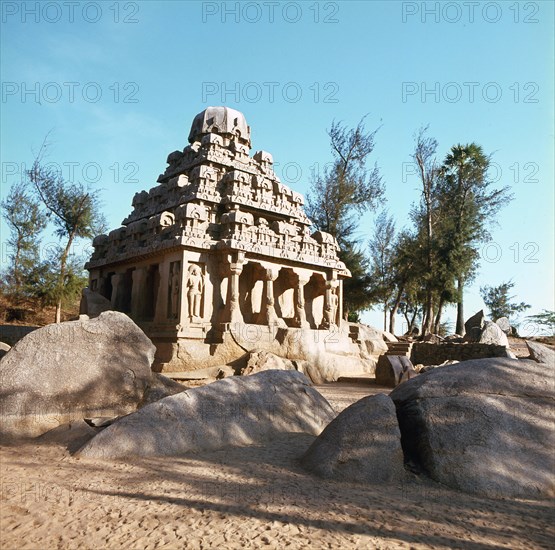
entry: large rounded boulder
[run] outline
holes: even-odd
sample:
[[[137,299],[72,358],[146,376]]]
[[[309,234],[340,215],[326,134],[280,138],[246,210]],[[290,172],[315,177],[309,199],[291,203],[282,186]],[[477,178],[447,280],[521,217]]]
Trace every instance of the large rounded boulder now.
[[[119,458],[131,456],[169,456],[192,452],[258,444],[284,433],[305,433],[318,435],[334,417],[334,411],[324,397],[318,393],[304,375],[296,371],[267,370],[247,377],[230,377],[199,388],[190,389],[146,406],[135,413],[122,418],[101,432],[80,450],[80,456],[98,458]]]
[[[374,483],[379,482],[387,482],[402,479],[403,473],[403,454],[401,446],[401,436],[398,425],[395,406],[392,400],[385,393],[361,399],[344,410],[330,423],[313,443],[301,459],[303,467],[321,477],[348,481]]]
[[[498,324],[490,321],[485,321],[479,341],[479,343],[488,344],[492,344],[509,348],[509,344],[508,339],[506,334]]]
[[[530,359],[538,363],[542,364],[547,365],[552,368],[555,368],[555,352],[553,349],[546,346],[538,342],[526,340],[526,344],[530,355]]]
[[[125,314],[113,311],[101,313],[96,319],[81,318],[77,321],[49,325],[32,332],[19,341],[0,362],[0,433],[15,436],[38,436],[60,425],[83,418],[104,417],[114,417],[135,411],[144,398],[152,379],[151,366],[156,348],[139,327]]]
[[[387,354],[379,357],[375,372],[376,384],[389,387],[395,387],[405,381],[415,377],[418,373],[416,372],[410,359],[406,356],[388,355]]]
[[[554,371],[534,362],[502,358],[490,358],[467,361],[427,372],[397,387],[390,395],[396,405],[405,457],[433,479],[451,487],[472,493],[495,497],[539,497],[555,495],[555,479],[553,475],[555,464],[555,410]]]

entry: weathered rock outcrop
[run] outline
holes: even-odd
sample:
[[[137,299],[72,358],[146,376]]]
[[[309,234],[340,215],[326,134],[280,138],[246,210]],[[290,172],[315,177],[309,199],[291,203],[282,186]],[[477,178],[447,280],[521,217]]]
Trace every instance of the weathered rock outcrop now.
[[[3,342],[0,342],[0,359],[6,355],[11,348],[12,347],[8,345]]]
[[[146,391],[140,404],[141,407],[151,403],[172,395],[185,391],[187,387],[165,376],[158,373],[152,373],[152,377]]]
[[[417,375],[417,374],[411,361],[407,356],[383,355],[379,359],[376,368],[375,374],[376,384],[391,387],[395,387],[399,384]]]
[[[310,377],[316,383],[336,380],[341,376],[354,376],[365,373],[373,373],[379,356],[388,350],[381,332],[364,325],[352,323],[342,323],[340,327],[336,327],[327,331],[304,329],[267,327],[260,325],[231,325],[230,330],[235,343],[248,352],[265,350],[295,363],[304,362],[310,365]],[[230,358],[229,362],[236,360],[237,356]]]
[[[540,343],[526,340],[526,344],[530,354],[530,358],[538,363],[548,365],[555,368],[555,351],[552,349]]]
[[[485,321],[482,330],[479,341],[479,343],[487,344],[491,344],[509,347],[509,344],[507,336],[499,326],[495,323],[491,321]]]
[[[439,344],[443,342],[444,338],[436,334],[430,334],[423,335],[420,339],[421,342],[425,342],[435,344]]]
[[[296,370],[294,364],[289,360],[278,356],[266,350],[254,350],[249,353],[246,365],[241,372],[242,375],[248,375],[267,370]]]
[[[358,323],[348,323],[351,337],[354,341],[358,343],[361,350],[361,353],[376,357],[388,351],[387,341],[397,341],[397,338],[389,333],[377,329],[370,326]]]
[[[111,302],[99,293],[92,291],[88,288],[83,288],[80,306],[80,314],[84,314],[91,318],[97,317],[101,313],[105,311],[109,311],[113,309]]]
[[[62,424],[89,417],[114,417],[135,411],[151,382],[151,366],[156,348],[135,323],[123,313],[109,311],[92,320],[85,319],[47,326],[32,332],[17,343],[0,363],[0,432],[17,436],[37,436]]]
[[[387,342],[398,342],[398,341],[397,337],[393,334],[387,331],[383,331],[382,333],[384,341]]]
[[[484,323],[484,313],[482,309],[466,321],[464,326],[465,330],[465,340],[471,342],[479,342],[482,330]]]
[[[545,369],[544,365],[510,359],[493,358],[469,361],[433,370],[403,384],[389,394],[396,404],[405,458],[415,463],[433,479],[456,489],[492,497],[526,497],[553,496],[555,492],[554,467],[555,429],[555,410],[554,371]]]
[[[424,373],[433,370],[433,369],[451,365],[459,363],[459,361],[455,360],[449,360],[437,365],[433,365],[423,366],[420,368],[419,373]]]
[[[404,473],[403,456],[395,406],[392,400],[385,393],[361,399],[344,410],[328,425],[303,456],[301,462],[304,468],[324,478],[361,482],[387,482],[401,479]]]
[[[231,377],[202,387],[191,389],[148,405],[135,413],[120,419],[100,433],[80,450],[80,455],[87,457],[114,458],[129,456],[154,456],[177,455],[193,451],[221,449],[231,446],[245,446],[266,441],[279,434],[294,432],[301,432],[318,435],[335,415],[329,403],[312,386],[304,375],[295,371],[265,371],[246,377]]]
[[[509,319],[506,317],[502,317],[498,319],[495,322],[499,327],[506,335],[510,335],[510,334],[512,330]]]

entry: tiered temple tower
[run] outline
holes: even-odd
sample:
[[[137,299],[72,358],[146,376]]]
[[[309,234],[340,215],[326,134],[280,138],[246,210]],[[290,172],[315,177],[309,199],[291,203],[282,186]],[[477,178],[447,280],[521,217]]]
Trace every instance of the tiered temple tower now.
[[[273,170],[273,159],[270,153],[259,151],[250,157],[251,140],[250,129],[242,113],[226,107],[209,107],[194,118],[186,148],[169,154],[167,170],[158,178],[159,186],[134,194],[132,213],[122,221],[122,227],[95,238],[93,255],[86,266],[90,273],[90,288],[111,300],[112,308],[129,314],[155,342],[159,351],[169,344],[164,363],[177,354],[175,344],[192,341],[214,344],[221,343],[232,325],[242,324],[297,328],[317,331],[337,327],[342,317],[342,279],[351,275],[337,255],[338,243],[330,234],[318,231],[310,234],[310,222],[303,209],[304,197],[282,183]]]

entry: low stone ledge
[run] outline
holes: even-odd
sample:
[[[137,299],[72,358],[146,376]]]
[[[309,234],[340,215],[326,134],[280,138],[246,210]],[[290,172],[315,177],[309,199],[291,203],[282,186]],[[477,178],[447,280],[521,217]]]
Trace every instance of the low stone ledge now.
[[[432,365],[440,364],[448,360],[466,361],[465,360],[499,357],[508,357],[508,348],[493,344],[469,343],[445,343],[437,344],[417,342],[413,344],[411,355],[411,360],[413,364]]]

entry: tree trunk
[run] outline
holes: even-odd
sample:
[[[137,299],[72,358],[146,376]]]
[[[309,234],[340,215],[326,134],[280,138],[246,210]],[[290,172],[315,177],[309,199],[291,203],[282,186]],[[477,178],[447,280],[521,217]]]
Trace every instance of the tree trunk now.
[[[395,325],[395,320],[396,310],[391,309],[390,313],[389,328],[389,332],[394,335]]]
[[[440,302],[439,300],[438,308],[434,323],[434,328],[433,330],[435,334],[439,334],[441,317],[442,315],[442,311],[444,304],[444,298],[440,296]]]
[[[412,317],[412,318],[410,321],[409,329],[409,333],[411,333],[414,327],[414,326],[418,312],[418,310],[416,307]]]
[[[387,329],[387,302],[384,302],[383,321],[383,330],[386,331]]]
[[[393,306],[390,312],[389,332],[394,335],[395,333],[395,317],[397,313],[401,300],[404,289],[404,287],[400,287],[398,292]]]
[[[433,319],[433,309],[432,292],[428,291],[426,299],[424,315],[421,333],[423,335],[428,334],[432,331]]]
[[[59,324],[61,321],[62,301],[63,297],[63,289],[64,285],[67,259],[74,237],[73,233],[70,237],[60,260],[60,270],[58,283],[59,287],[59,293],[57,299],[55,314],[55,323]]]
[[[463,337],[465,334],[464,321],[463,300],[463,296],[464,282],[460,276],[457,280],[458,299],[457,304],[457,313],[456,328],[455,333]]]
[[[410,332],[411,328],[411,322],[407,313],[405,312],[403,312],[403,316],[404,315],[407,327],[407,332]]]

